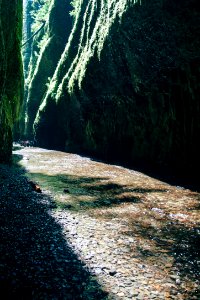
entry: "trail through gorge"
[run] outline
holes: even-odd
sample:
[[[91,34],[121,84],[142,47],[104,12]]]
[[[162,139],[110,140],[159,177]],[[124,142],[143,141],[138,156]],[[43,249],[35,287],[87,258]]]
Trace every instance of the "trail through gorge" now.
[[[199,221],[200,197],[199,193],[185,188],[168,184],[139,172],[122,167],[108,164],[77,155],[31,147],[17,147],[12,157],[17,165],[10,168],[1,165],[0,180],[2,242],[0,267],[3,281],[2,290],[6,291],[7,296],[17,295],[23,299],[134,299],[138,300],[161,299],[199,299],[200,295],[199,286],[199,271],[200,259],[199,252],[200,230]],[[33,181],[40,187],[42,193],[37,193],[32,186]]]

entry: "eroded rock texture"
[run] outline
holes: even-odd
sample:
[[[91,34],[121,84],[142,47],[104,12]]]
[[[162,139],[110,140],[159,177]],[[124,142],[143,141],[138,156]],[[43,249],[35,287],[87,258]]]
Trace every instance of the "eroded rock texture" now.
[[[0,162],[7,162],[10,158],[12,150],[12,134],[14,122],[19,118],[20,109],[22,100],[22,69],[20,49],[21,45],[22,13],[22,1],[18,0],[8,0],[10,1],[0,0]]]
[[[200,164],[198,140],[200,131],[200,105],[199,101],[200,87],[199,79],[200,61],[199,49],[200,43],[199,33],[200,13],[197,0],[151,0],[147,1],[115,0],[106,1],[96,0],[79,0],[77,4],[73,27],[60,58],[61,46],[55,55],[51,43],[54,36],[60,36],[59,31],[66,23],[59,24],[56,15],[51,14],[51,38],[48,45],[43,52],[43,60],[38,60],[38,68],[32,83],[29,95],[29,119],[28,128],[32,130],[33,122],[36,139],[39,145],[52,148],[89,153],[101,157],[128,163],[150,164],[172,168],[179,171],[184,169],[191,170],[198,169]],[[32,94],[38,81],[44,83],[44,79],[47,84],[47,88],[41,87],[38,92],[36,100]],[[48,64],[48,72],[42,68]],[[61,3],[59,8],[63,12]]]

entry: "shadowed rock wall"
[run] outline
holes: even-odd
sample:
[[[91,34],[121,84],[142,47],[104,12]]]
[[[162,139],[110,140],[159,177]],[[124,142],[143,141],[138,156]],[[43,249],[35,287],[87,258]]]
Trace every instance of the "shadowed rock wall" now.
[[[37,115],[34,122],[36,139],[41,146],[88,153],[97,156],[130,164],[147,164],[170,168],[180,171],[184,169],[191,170],[198,169],[200,165],[198,139],[200,131],[199,75],[200,65],[199,47],[200,43],[199,32],[200,16],[198,1],[194,0],[155,0],[145,1],[117,0],[107,1],[85,0],[79,1],[72,31],[56,69],[48,85],[48,89],[41,102],[37,107]]]
[[[37,111],[46,92],[48,88],[50,78],[51,78],[56,68],[58,62],[64,49],[72,27],[72,19],[69,13],[71,6],[68,1],[64,0],[52,0],[50,4],[49,13],[44,28],[35,38],[32,47],[32,58],[30,62],[27,83],[28,84],[27,99],[27,115],[28,117],[26,129],[26,135],[32,138],[33,127],[33,123],[36,117]],[[44,45],[38,49],[37,44],[42,40],[40,39],[44,39]],[[38,52],[36,57],[33,56]],[[37,10],[39,11],[42,7]]]
[[[20,49],[21,45],[22,25],[22,1],[18,0],[0,0],[0,162],[5,162],[9,161],[12,151],[12,134],[14,122],[19,118],[21,104],[22,102],[23,76]]]

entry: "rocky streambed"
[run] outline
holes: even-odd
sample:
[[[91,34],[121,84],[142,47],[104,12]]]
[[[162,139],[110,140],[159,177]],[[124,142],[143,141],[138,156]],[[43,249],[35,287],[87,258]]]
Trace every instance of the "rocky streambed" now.
[[[199,299],[199,240],[200,235],[199,224],[199,193],[181,187],[173,186],[136,171],[121,167],[102,163],[77,155],[36,148],[20,148],[14,151],[14,159],[15,163],[13,167],[1,166],[0,170],[1,226],[1,290],[5,292],[7,298],[17,296],[22,299],[179,299]],[[35,181],[41,189],[42,193],[36,192],[30,182]]]

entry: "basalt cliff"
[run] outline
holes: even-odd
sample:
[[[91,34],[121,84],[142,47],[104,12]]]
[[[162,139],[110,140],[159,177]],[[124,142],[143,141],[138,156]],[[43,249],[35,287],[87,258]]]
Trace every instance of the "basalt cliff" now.
[[[29,137],[34,136],[39,146],[74,152],[84,153],[105,159],[133,165],[148,165],[171,169],[180,172],[185,171],[189,172],[200,169],[200,149],[198,141],[200,133],[200,75],[200,36],[200,12],[197,0],[112,0],[108,1],[98,0],[72,0],[73,7],[66,1],[54,0],[49,2],[48,12],[43,34],[36,35],[32,44],[32,51],[27,78],[27,112],[26,133]],[[43,43],[38,49],[38,43],[44,39]],[[33,57],[35,62],[31,64]]]
[[[22,1],[18,0],[0,0],[0,162],[7,162],[10,160],[12,151],[12,145],[14,122],[17,133],[18,129],[17,123],[19,123],[20,115],[20,110],[22,105],[23,77],[21,57],[22,22]]]

